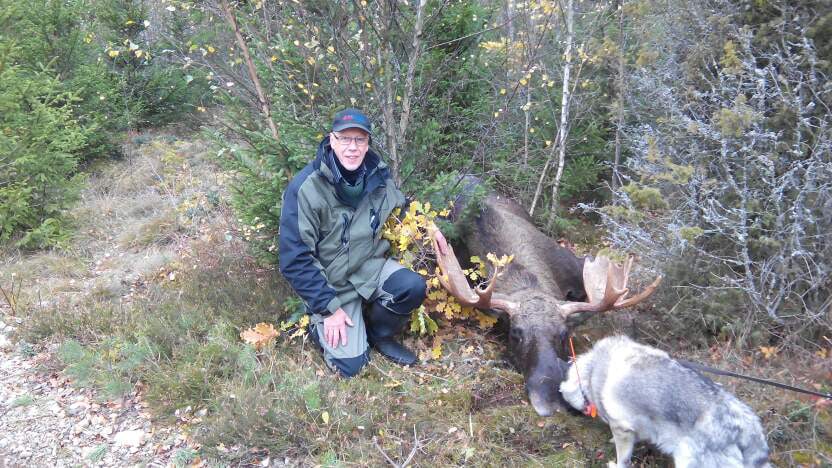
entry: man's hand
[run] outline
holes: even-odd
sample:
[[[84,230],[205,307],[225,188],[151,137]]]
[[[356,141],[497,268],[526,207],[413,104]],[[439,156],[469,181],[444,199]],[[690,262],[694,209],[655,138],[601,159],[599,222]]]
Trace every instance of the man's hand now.
[[[335,348],[339,347],[339,341],[341,346],[347,345],[347,326],[353,326],[353,322],[342,308],[338,308],[332,315],[324,319],[324,338],[326,342],[331,348]]]

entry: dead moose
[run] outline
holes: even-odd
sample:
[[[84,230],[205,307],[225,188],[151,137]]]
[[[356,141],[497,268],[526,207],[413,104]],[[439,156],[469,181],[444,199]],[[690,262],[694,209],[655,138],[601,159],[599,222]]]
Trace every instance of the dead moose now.
[[[642,301],[653,293],[660,282],[661,276],[639,294],[628,298],[627,282],[632,258],[621,268],[603,256],[579,258],[537,229],[523,208],[516,203],[499,195],[491,194],[484,198],[481,210],[462,238],[470,254],[484,257],[488,252],[514,255],[514,259],[504,271],[493,271],[489,284],[483,289],[472,290],[450,245],[445,254],[441,256],[434,240],[437,262],[442,270],[441,284],[462,304],[504,312],[509,316],[508,355],[523,374],[529,399],[538,415],[547,416],[567,407],[558,390],[568,368],[568,333],[595,313],[632,306]]]

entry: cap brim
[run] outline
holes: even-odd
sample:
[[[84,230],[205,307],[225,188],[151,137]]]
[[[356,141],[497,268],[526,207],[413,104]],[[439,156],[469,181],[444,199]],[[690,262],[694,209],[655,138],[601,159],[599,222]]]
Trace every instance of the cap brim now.
[[[345,130],[351,128],[357,128],[362,130],[369,134],[371,134],[370,130],[367,127],[357,123],[349,122],[333,127],[332,131],[336,132]]]

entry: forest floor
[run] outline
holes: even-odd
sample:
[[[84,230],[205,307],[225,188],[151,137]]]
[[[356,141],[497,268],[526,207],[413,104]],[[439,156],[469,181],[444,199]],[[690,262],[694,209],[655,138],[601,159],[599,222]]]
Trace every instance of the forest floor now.
[[[247,253],[245,240],[258,230],[235,219],[229,206],[228,174],[216,165],[216,151],[198,134],[167,129],[129,136],[124,143],[124,158],[93,167],[79,203],[71,214],[74,236],[60,249],[38,252],[0,251],[0,281],[5,297],[0,306],[0,466],[509,466],[602,466],[615,457],[609,431],[601,421],[570,414],[539,418],[526,401],[521,377],[504,358],[503,335],[466,323],[443,324],[441,357],[421,353],[427,359],[414,368],[401,368],[376,357],[357,379],[345,380],[331,375],[304,336],[288,326],[272,345],[257,352],[241,342],[238,333],[262,321],[279,325],[294,309],[288,289],[274,269],[262,266]],[[805,386],[832,381],[828,356],[802,357],[798,367],[789,355],[736,351],[729,343],[708,349],[679,348],[685,344],[662,334],[662,313],[648,309],[594,319],[577,331],[577,347],[587,349],[596,338],[613,333],[625,333],[694,361]],[[829,406],[781,390],[718,377],[719,382],[753,407],[764,423],[775,465],[830,466],[832,462],[832,419]],[[635,466],[665,466],[669,460],[642,443],[634,456]],[[431,348],[434,340],[411,336],[407,344],[423,351]]]

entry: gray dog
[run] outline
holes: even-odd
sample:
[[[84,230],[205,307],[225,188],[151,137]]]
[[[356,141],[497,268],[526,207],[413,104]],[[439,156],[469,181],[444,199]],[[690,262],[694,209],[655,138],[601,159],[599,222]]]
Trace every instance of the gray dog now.
[[[609,466],[628,466],[636,440],[645,440],[655,444],[663,452],[672,456],[676,467],[768,467],[768,448],[759,419],[751,409],[717,384],[679,363],[660,350],[639,344],[624,336],[602,338],[589,352],[579,356],[569,369],[567,379],[561,383],[560,390],[566,401],[578,410],[594,411],[610,425],[617,452],[617,465],[611,462]]]

